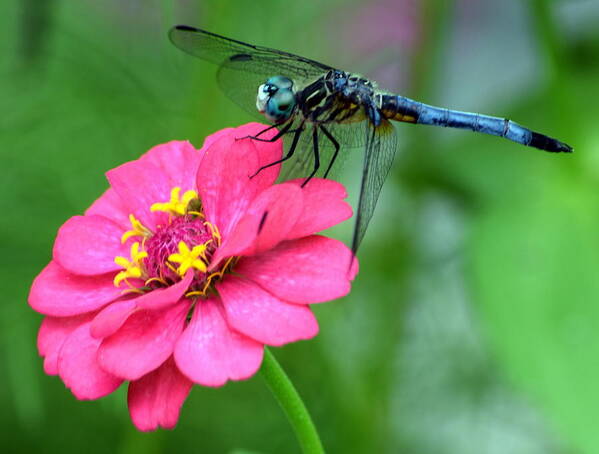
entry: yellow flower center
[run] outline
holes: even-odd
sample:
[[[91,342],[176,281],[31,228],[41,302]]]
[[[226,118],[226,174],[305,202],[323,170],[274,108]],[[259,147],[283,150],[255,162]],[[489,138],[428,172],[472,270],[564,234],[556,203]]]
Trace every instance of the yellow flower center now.
[[[114,285],[118,287],[124,282],[130,287],[124,291],[142,293],[158,288],[164,288],[182,279],[191,269],[194,273],[194,278],[185,296],[202,296],[207,293],[215,279],[220,279],[233,262],[231,257],[220,269],[208,274],[208,268],[213,252],[221,244],[221,237],[217,227],[204,219],[201,202],[196,192],[192,190],[185,191],[181,197],[181,188],[175,187],[171,190],[169,202],[151,204],[150,211],[161,211],[169,213],[167,225],[159,225],[153,232],[132,215],[129,216],[131,229],[124,233],[121,239],[123,243],[135,236],[141,240],[131,245],[130,258],[118,256],[114,261],[124,269],[118,272],[114,279]],[[143,279],[144,283],[143,287],[135,286],[127,280],[131,279]]]

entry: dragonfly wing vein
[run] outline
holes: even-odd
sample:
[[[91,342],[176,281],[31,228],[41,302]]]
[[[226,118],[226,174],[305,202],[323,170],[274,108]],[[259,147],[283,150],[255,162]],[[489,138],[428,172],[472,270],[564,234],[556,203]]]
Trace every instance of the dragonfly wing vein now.
[[[397,138],[394,128],[390,122],[385,121],[375,128],[369,125],[366,132],[367,136],[367,141],[365,149],[362,180],[352,243],[352,252],[356,253],[365,233],[376,206],[382,187],[392,165],[397,147]]]

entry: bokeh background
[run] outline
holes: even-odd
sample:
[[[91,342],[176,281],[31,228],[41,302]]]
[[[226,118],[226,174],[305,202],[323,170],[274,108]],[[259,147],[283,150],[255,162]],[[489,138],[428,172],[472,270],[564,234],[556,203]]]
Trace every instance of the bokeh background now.
[[[81,213],[107,186],[103,173],[161,142],[186,138],[199,147],[208,133],[252,119],[218,91],[214,67],[178,51],[166,40],[167,29],[176,22],[197,26],[246,41],[291,51],[372,77],[385,88],[432,104],[508,117],[534,129],[562,139],[575,147],[574,155],[551,155],[492,137],[420,126],[398,125],[401,148],[359,255],[362,269],[348,298],[314,307],[322,329],[317,338],[273,350],[304,397],[330,453],[531,454],[599,453],[599,25],[598,0],[444,0],[298,1],[224,0],[2,0],[0,6],[0,287],[0,451],[8,453],[54,452],[121,453],[299,453],[292,431],[260,376],[217,389],[194,387],[175,430],[143,434],[133,428],[126,409],[125,388],[96,402],[78,402],[57,378],[44,375],[34,342],[41,318],[26,303],[30,282],[50,258],[55,231],[70,216]],[[354,153],[342,178],[355,197],[360,153]],[[348,242],[351,222],[332,233]]]

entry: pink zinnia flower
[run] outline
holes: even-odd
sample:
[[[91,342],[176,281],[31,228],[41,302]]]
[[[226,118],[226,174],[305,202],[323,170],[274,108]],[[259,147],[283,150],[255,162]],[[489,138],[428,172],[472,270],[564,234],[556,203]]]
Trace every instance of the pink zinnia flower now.
[[[38,346],[46,373],[59,376],[78,399],[96,399],[113,392],[125,380],[129,381],[128,406],[134,425],[141,430],[175,427],[181,407],[193,383],[208,386],[221,386],[229,380],[249,379],[260,368],[264,345],[278,346],[317,335],[318,325],[309,305],[347,295],[358,266],[348,268],[353,255],[340,241],[313,234],[351,217],[345,189],[336,182],[316,178],[301,190],[299,181],[274,184],[280,170],[277,165],[248,178],[261,166],[281,158],[281,142],[270,143],[236,139],[257,133],[264,126],[251,123],[236,129],[226,129],[207,138],[201,150],[196,150],[187,142],[172,142],[157,146],[138,159],[106,173],[111,187],[81,216],[74,216],[59,229],[50,263],[34,281],[29,298],[30,305],[45,316],[38,335]]]

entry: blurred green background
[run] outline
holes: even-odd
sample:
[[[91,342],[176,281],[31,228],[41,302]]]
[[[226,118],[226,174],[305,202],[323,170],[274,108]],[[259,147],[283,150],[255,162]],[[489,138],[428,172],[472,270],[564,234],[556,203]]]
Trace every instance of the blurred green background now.
[[[372,77],[385,88],[428,103],[508,117],[574,145],[574,155],[552,155],[487,136],[409,125],[398,125],[401,148],[359,255],[362,269],[348,298],[314,307],[322,328],[318,338],[273,350],[305,399],[329,453],[480,454],[599,453],[599,104],[599,2],[595,0],[548,1],[398,0],[345,1],[141,0],[2,0],[0,7],[1,283],[3,299],[0,309],[0,450],[9,453],[51,452],[126,453],[299,453],[292,431],[260,376],[217,389],[194,387],[174,431],[138,434],[127,417],[125,387],[98,402],[78,402],[56,377],[45,376],[34,342],[41,318],[26,303],[30,282],[50,258],[55,231],[68,217],[82,212],[107,186],[103,172],[145,152],[150,146],[174,139],[190,139],[198,148],[207,134],[252,120],[216,88],[215,67],[181,53],[168,42],[165,32],[175,23],[194,25],[239,39],[291,51]],[[344,179],[354,197],[357,191],[356,171],[361,157],[356,154]],[[347,242],[351,232],[351,222],[333,232]]]

